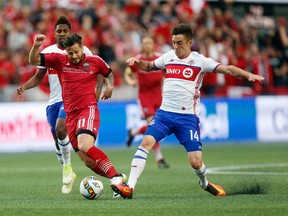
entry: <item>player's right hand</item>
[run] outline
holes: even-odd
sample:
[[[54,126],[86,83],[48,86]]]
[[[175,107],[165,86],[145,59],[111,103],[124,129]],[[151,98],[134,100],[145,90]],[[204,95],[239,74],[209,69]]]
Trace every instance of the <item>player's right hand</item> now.
[[[17,89],[17,93],[20,97],[24,92],[25,90],[24,86],[19,86]]]
[[[133,66],[135,63],[139,63],[139,59],[135,57],[133,57],[129,58],[126,62],[129,66]]]
[[[36,36],[34,41],[34,45],[39,46],[41,46],[46,38],[46,36],[42,34],[40,34]]]

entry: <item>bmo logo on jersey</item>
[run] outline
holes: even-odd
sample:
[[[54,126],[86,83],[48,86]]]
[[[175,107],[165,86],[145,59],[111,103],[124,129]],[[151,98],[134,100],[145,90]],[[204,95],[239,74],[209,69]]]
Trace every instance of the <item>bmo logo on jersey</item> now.
[[[191,77],[192,77],[193,74],[193,70],[190,68],[185,68],[183,71],[183,76],[188,79]]]
[[[199,73],[201,69],[198,67],[193,67],[189,65],[171,64],[166,66],[166,78],[174,78],[187,80],[194,81],[195,79]]]

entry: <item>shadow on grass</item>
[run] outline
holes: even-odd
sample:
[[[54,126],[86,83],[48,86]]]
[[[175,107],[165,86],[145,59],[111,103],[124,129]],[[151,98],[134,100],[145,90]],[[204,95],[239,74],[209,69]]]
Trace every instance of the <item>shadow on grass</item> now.
[[[237,188],[232,189],[234,188],[229,189],[233,192],[227,192],[227,195],[233,195],[250,194],[267,194],[270,187],[271,186],[267,183],[254,183],[247,185],[247,183],[243,184],[237,184]]]

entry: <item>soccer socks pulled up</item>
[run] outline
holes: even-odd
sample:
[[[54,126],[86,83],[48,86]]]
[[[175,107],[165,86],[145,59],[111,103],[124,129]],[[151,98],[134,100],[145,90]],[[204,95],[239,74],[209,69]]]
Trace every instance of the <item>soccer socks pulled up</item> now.
[[[62,140],[58,139],[58,142],[61,153],[62,153],[63,165],[69,165],[71,162],[70,145],[70,141],[67,135],[64,140]]]
[[[207,188],[206,187],[208,184],[206,169],[206,167],[203,163],[202,166],[199,170],[195,169],[194,168],[195,173],[199,178],[201,187],[203,188]]]
[[[119,174],[115,169],[107,155],[101,150],[100,149],[95,147],[96,146],[92,146],[87,152],[86,155],[92,159],[96,163],[96,167],[92,170],[95,172],[99,175],[106,177],[110,179],[114,176],[120,175]]]
[[[149,154],[149,151],[145,148],[141,146],[139,146],[133,158],[131,164],[131,168],[128,183],[127,183],[129,187],[134,189],[139,177],[143,171],[145,167],[148,154]]]

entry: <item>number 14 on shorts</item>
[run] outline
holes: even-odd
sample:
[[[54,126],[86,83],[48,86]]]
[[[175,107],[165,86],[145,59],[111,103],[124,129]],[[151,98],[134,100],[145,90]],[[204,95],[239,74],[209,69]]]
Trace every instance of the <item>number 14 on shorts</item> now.
[[[196,131],[190,130],[190,138],[191,140],[195,140],[199,141],[199,138],[198,131]]]

